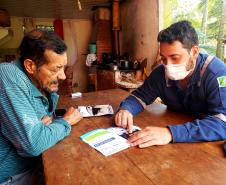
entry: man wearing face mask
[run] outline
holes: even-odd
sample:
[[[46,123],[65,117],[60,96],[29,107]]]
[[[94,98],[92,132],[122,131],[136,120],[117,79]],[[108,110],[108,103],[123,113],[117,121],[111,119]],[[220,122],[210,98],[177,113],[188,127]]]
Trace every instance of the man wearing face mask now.
[[[38,30],[34,30],[25,35],[19,48],[20,56],[19,60],[14,61],[10,63],[4,63],[0,64],[0,149],[0,185],[31,185],[39,183],[42,178],[40,167],[40,154],[70,134],[72,124],[76,124],[82,117],[76,108],[70,107],[62,118],[56,119],[53,116],[57,104],[58,98],[57,94],[59,82],[66,78],[64,70],[67,63],[66,46],[64,42],[53,32]]]
[[[120,104],[119,110],[115,117],[115,121],[116,125],[128,129],[130,133],[133,123],[133,116],[144,110],[145,106],[151,104],[159,96],[169,109],[176,111],[184,112],[197,115],[200,119],[178,125],[170,125],[166,127],[157,127],[149,126],[131,136],[129,140],[132,146],[146,147],[154,145],[164,145],[169,143],[184,142],[213,141],[226,139],[226,65],[218,58],[199,53],[198,42],[198,37],[196,32],[189,21],[180,21],[161,31],[158,35],[158,41],[160,44],[160,52],[162,64],[154,69],[141,87],[136,90]]]

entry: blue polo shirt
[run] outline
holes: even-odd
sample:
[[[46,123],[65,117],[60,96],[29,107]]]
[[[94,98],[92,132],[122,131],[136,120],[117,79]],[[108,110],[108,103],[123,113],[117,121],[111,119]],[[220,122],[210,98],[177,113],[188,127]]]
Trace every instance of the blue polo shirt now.
[[[37,88],[33,84],[25,73],[21,66],[19,60],[11,63],[4,63],[0,64],[0,183],[6,181],[9,177],[23,172],[32,168],[37,158],[42,152],[51,147],[70,133],[71,127],[64,119],[56,119],[48,126],[41,122],[42,118],[47,115],[52,116],[57,104],[58,96],[56,93],[52,93],[47,97],[43,96]]]
[[[165,75],[164,65],[158,66],[145,81],[143,85],[135,91],[121,103],[120,108],[126,109],[134,115],[135,115],[142,111],[145,107],[145,105],[151,104],[159,96],[169,109],[180,112],[183,112],[196,115],[200,119],[178,125],[169,125],[173,138],[173,142],[188,142],[207,141],[222,140],[226,139],[226,64],[216,57],[214,57],[204,72],[203,76],[199,75],[201,70],[207,57],[205,54],[199,54],[194,71],[186,89],[181,88],[178,81],[169,80]],[[215,115],[221,115],[220,118]]]

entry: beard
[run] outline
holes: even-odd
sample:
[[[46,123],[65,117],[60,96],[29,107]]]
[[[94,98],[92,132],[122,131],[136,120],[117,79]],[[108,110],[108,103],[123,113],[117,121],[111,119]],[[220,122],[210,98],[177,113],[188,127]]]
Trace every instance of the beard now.
[[[194,61],[190,55],[189,61],[187,62],[186,69],[188,71],[192,70],[192,72],[195,66],[194,65]]]
[[[53,80],[55,81],[50,82],[48,86],[43,88],[45,89],[44,90],[49,93],[53,93],[58,91],[59,81],[57,80]],[[58,87],[56,89],[52,89],[51,86],[51,85],[55,85]]]

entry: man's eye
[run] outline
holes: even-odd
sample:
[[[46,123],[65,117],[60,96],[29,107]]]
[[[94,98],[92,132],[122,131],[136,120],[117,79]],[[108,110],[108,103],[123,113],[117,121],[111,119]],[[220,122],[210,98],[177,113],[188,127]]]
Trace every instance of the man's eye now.
[[[180,57],[175,57],[171,58],[172,62],[177,62],[181,60]]]
[[[63,72],[65,68],[63,67],[57,67],[55,68],[49,69],[50,71],[53,75],[57,73],[58,73],[58,72],[63,70]]]
[[[179,55],[176,55],[169,57],[174,60],[177,60],[181,58],[181,56]]]
[[[53,70],[50,70],[52,74],[56,73],[60,70],[56,69],[51,69]]]
[[[177,60],[179,59],[177,58],[172,58],[172,60],[176,61]]]

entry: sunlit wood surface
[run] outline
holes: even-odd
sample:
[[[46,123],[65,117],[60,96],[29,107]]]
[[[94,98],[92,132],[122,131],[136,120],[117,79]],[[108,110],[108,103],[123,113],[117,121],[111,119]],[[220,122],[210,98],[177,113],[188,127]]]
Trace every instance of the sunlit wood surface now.
[[[78,138],[83,134],[97,128],[106,128],[112,126],[114,122],[113,116],[103,116],[94,118],[85,118],[73,127],[71,134],[66,138],[48,150],[43,155],[43,161],[46,185],[75,185],[79,184],[86,185],[144,185],[148,184],[163,185],[220,185],[226,184],[226,159],[224,154],[222,141],[215,142],[170,144],[163,146],[157,146],[141,149],[136,147],[130,148],[108,157],[105,157],[82,141]],[[128,95],[128,92],[118,89],[87,93],[83,94],[82,98],[72,99],[68,96],[61,97],[59,103],[59,108],[67,108],[71,106],[102,104],[111,104],[116,112],[120,102]],[[193,117],[169,111],[161,104],[155,104],[134,118],[135,123],[142,128],[148,125],[163,126],[170,124],[176,124],[185,122],[194,119]]]

